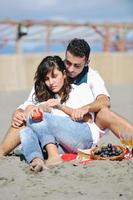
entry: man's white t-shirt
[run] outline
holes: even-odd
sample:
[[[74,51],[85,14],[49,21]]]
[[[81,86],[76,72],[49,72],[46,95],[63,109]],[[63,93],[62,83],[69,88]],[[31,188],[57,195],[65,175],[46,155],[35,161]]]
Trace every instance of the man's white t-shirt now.
[[[89,71],[87,75],[87,82],[89,86],[89,87],[91,90],[94,97],[94,99],[96,99],[98,95],[103,95],[101,94],[108,96],[108,97],[110,96],[105,86],[104,80],[102,79],[98,72],[94,70],[91,68],[89,68]]]
[[[109,98],[109,94],[106,88],[103,80],[99,74],[98,73],[98,72],[90,68],[89,67],[89,71],[87,75],[88,92],[89,94],[90,90],[91,90],[93,97],[93,101],[98,97],[96,96],[103,95],[101,94],[108,96]],[[35,93],[34,87],[33,87],[27,100],[17,108],[25,109],[28,105],[33,105],[35,104],[34,91]],[[84,95],[84,94],[86,95],[85,93],[80,90],[80,93]],[[84,102],[84,96],[82,96],[83,100]],[[86,103],[87,104],[90,102]],[[80,94],[79,95],[80,97]]]

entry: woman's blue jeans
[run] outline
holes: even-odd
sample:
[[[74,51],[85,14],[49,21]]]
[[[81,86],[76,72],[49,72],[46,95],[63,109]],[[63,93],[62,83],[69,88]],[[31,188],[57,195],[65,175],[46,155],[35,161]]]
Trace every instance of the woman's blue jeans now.
[[[34,122],[30,117],[27,121],[27,127],[23,129],[20,131],[20,135],[22,146],[23,152],[28,162],[31,162],[33,158],[38,157],[42,159],[43,159],[43,155],[42,150],[46,145],[50,143],[57,144],[58,147],[59,145],[59,153],[68,152],[77,152],[78,148],[84,149],[89,148],[91,147],[93,143],[92,139],[92,135],[89,127],[87,123],[83,122],[77,122],[73,121],[70,117],[54,115],[50,113],[44,113],[42,122]]]

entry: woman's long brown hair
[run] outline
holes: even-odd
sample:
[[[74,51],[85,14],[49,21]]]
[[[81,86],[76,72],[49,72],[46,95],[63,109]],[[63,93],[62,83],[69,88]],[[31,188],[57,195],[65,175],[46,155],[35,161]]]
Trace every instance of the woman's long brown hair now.
[[[35,74],[34,80],[35,82],[34,87],[35,85],[35,101],[37,102],[41,102],[46,101],[51,98],[55,98],[55,93],[54,93],[48,89],[48,88],[45,84],[45,78],[47,74],[48,73],[52,71],[53,72],[55,68],[56,68],[63,73],[65,73],[65,65],[62,59],[58,56],[48,56],[44,58],[39,65]],[[71,90],[71,86],[67,76],[66,76],[63,87],[61,89],[62,95],[61,99],[61,103],[66,102],[66,101],[69,97],[69,94]]]

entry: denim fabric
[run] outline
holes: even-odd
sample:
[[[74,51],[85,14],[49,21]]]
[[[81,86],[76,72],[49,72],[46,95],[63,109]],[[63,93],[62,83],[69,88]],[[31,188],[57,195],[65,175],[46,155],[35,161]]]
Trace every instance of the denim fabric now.
[[[20,133],[20,137],[22,148],[22,152],[24,155],[26,159],[29,163],[33,160],[33,158],[37,157],[43,159],[43,155],[42,150],[39,143],[38,138],[36,134],[31,128],[27,127],[22,129],[21,129]]]
[[[21,140],[24,153],[25,157],[29,162],[32,158],[33,160],[33,155],[37,157],[38,154],[41,159],[42,157],[42,153],[39,144],[38,139],[40,142],[42,150],[47,144],[51,143],[55,144],[59,144],[59,148],[60,150],[64,150],[66,152],[77,152],[78,148],[84,149],[89,148],[91,147],[93,142],[92,139],[92,135],[89,127],[87,123],[81,122],[76,122],[72,120],[68,117],[54,115],[50,113],[44,113],[43,117],[43,121],[39,122],[34,122],[30,117],[27,123],[27,128],[23,129],[20,133]]]
[[[54,115],[50,113],[44,113],[43,120],[43,121],[37,123],[32,121],[32,119],[29,119],[28,124],[29,127],[36,132],[37,135],[42,147],[43,148],[46,144],[51,143],[58,143],[62,145],[67,151],[76,152],[78,148],[84,148],[82,149],[89,148],[90,148],[92,144],[92,135],[89,127],[87,123],[81,122],[76,122],[72,120],[68,117]]]

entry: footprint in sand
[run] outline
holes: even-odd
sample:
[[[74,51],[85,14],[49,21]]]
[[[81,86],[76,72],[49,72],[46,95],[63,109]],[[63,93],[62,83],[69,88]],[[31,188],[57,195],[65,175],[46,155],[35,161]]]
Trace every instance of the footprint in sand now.
[[[3,186],[5,186],[15,181],[14,178],[9,178],[11,179],[4,177],[0,177],[0,187]]]

